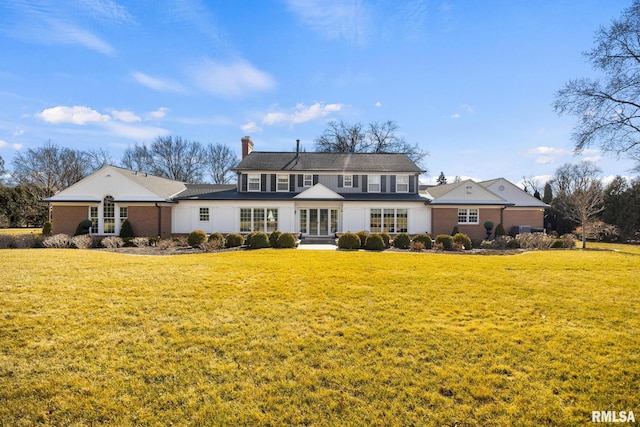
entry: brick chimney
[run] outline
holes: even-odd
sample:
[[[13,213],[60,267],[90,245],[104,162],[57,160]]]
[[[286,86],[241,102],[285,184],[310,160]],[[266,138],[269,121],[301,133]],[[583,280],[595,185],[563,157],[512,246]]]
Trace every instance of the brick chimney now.
[[[242,159],[243,159],[249,154],[253,151],[253,149],[254,145],[249,136],[244,136],[246,137],[241,138],[242,146]]]

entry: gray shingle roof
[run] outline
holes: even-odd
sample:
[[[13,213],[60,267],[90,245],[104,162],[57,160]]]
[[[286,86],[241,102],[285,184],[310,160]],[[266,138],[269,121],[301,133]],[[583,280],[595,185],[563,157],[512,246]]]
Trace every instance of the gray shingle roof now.
[[[405,154],[359,153],[310,153],[304,152],[296,154],[295,152],[260,152],[254,151],[244,158],[235,169],[239,171],[290,171],[323,172],[395,172],[420,173],[424,172]]]

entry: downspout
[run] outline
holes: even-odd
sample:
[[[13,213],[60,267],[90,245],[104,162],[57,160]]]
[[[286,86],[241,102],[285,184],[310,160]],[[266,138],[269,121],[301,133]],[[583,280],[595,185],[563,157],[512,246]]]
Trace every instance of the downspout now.
[[[155,204],[155,205],[158,210],[158,237],[159,239],[162,237],[161,234],[162,231],[161,226],[162,215],[161,214],[161,205],[160,207],[157,201]]]
[[[506,208],[506,206],[502,206],[501,210],[500,211],[500,224],[502,224],[504,228],[504,219],[503,220],[504,211]],[[494,236],[495,238],[495,233]]]

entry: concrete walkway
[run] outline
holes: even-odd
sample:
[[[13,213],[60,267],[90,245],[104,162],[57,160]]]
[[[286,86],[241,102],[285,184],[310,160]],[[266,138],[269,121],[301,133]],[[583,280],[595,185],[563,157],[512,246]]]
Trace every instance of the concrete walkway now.
[[[299,244],[297,249],[304,250],[322,250],[329,251],[333,250],[334,251],[338,249],[337,245],[331,244]]]

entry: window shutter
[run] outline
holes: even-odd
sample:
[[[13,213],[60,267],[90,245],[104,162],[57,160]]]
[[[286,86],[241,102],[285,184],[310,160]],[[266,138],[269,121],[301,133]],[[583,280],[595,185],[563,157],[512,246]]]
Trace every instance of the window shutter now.
[[[319,179],[319,175],[314,174],[313,177],[313,185],[316,185],[317,184]]]
[[[380,180],[380,191],[383,193],[387,192],[386,191],[386,175],[381,175]]]
[[[358,175],[353,175],[352,181],[352,185],[354,188],[358,188],[359,184],[359,182]]]
[[[396,175],[391,175],[390,178],[390,192],[394,193],[395,191],[396,193]]]
[[[295,192],[295,179],[296,175],[294,174],[290,174],[289,177],[289,191],[291,192]]]
[[[416,177],[410,175],[409,178],[409,193],[415,193],[417,192],[416,189],[415,181],[414,181]]]
[[[362,175],[362,192],[368,192],[368,176],[366,175]]]
[[[248,177],[246,174],[242,174],[241,177],[241,191],[243,192],[247,192],[247,183]]]
[[[267,174],[261,174],[261,192],[265,192],[266,191],[267,183]]]
[[[271,174],[270,177],[271,184],[270,191],[275,192],[276,190],[276,174]]]
[[[304,175],[302,174],[298,174],[298,187],[301,188],[304,186]]]
[[[343,185],[343,179],[344,179],[343,175],[338,175],[338,186],[339,188],[343,187],[344,183]]]

